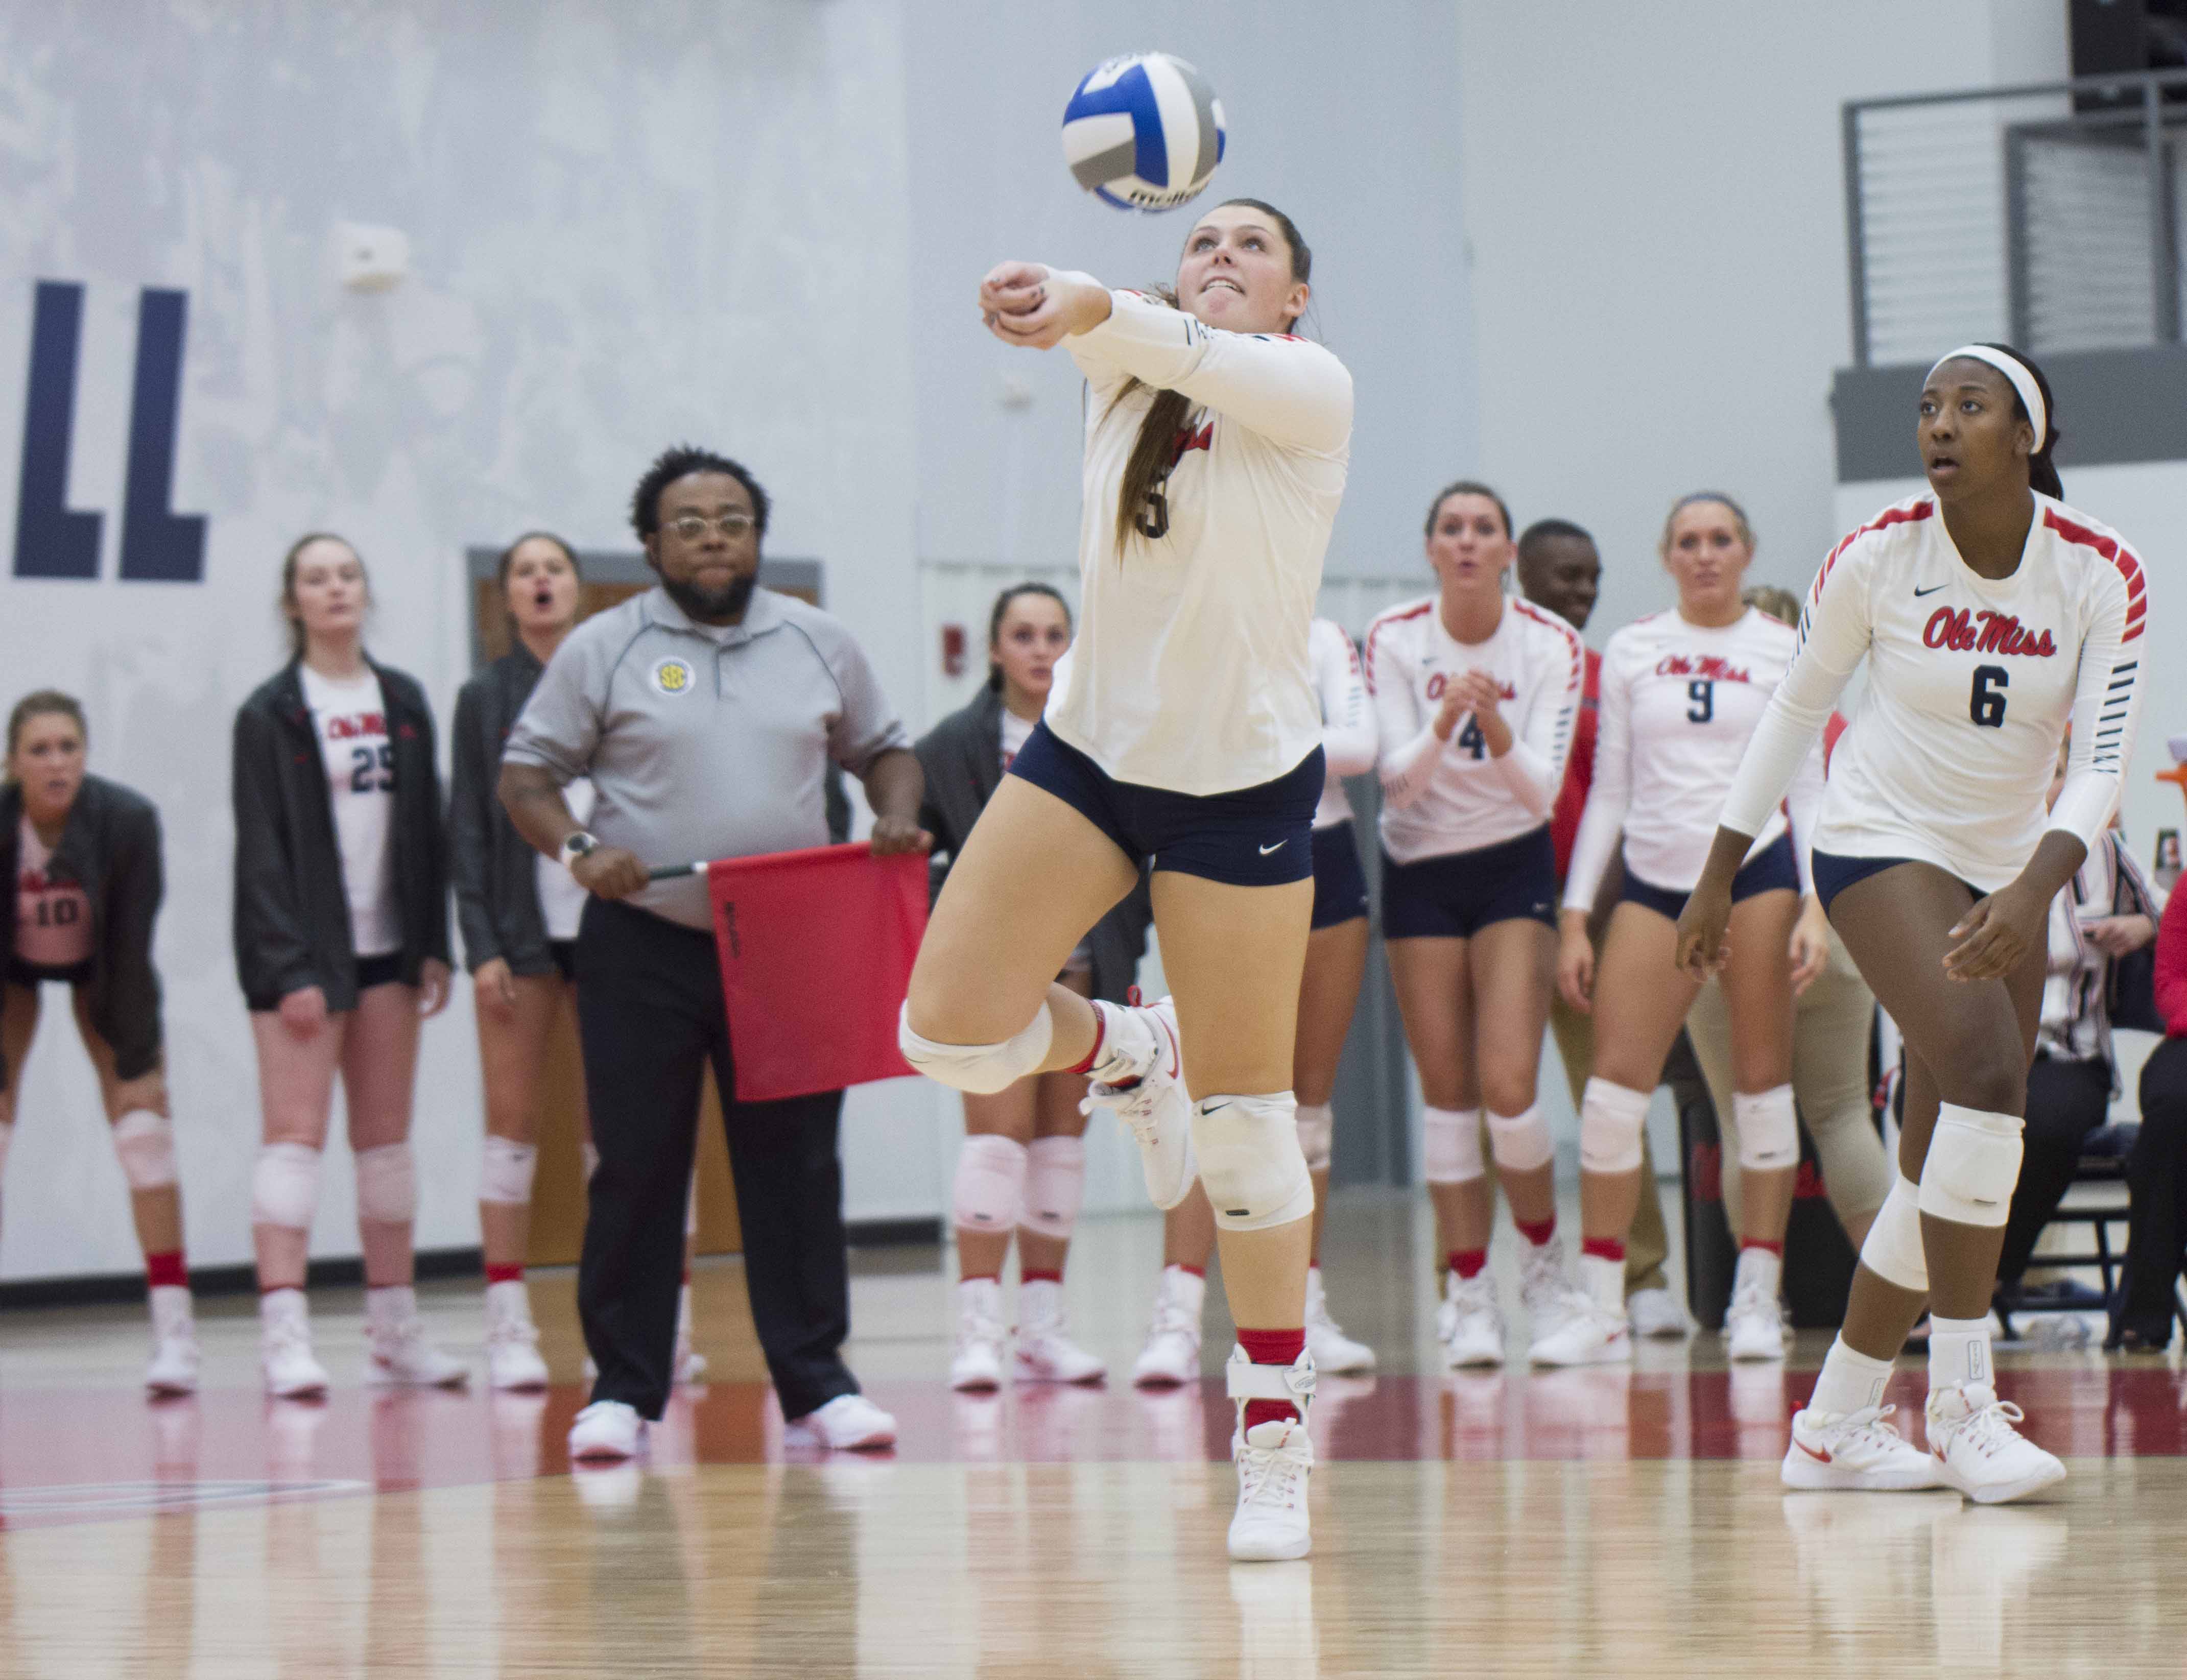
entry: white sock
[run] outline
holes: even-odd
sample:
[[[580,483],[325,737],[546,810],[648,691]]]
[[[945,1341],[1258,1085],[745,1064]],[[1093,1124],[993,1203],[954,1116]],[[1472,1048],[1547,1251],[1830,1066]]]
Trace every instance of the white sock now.
[[[1051,1321],[1061,1313],[1063,1296],[1061,1284],[1052,1279],[1038,1278],[1020,1283],[1019,1298],[1020,1319],[1041,1317]]]
[[[1830,1348],[1808,1404],[1808,1410],[1841,1416],[1880,1404],[1884,1388],[1893,1368],[1892,1362],[1873,1358],[1851,1348],[1840,1335]]]
[[[179,1285],[153,1286],[149,1292],[149,1313],[155,1323],[164,1327],[171,1323],[179,1328],[189,1326],[193,1320],[193,1298],[188,1287]]]
[[[488,1318],[527,1323],[531,1321],[527,1287],[522,1279],[514,1279],[488,1284],[486,1289],[486,1306]]]
[[[261,1324],[269,1328],[277,1323],[293,1322],[301,1324],[307,1319],[307,1304],[303,1290],[296,1287],[284,1287],[261,1292],[260,1299]]]
[[[417,1317],[416,1298],[413,1286],[371,1286],[367,1289],[367,1324],[369,1331],[391,1332],[402,1323]]]
[[[1929,1351],[1930,1391],[1964,1384],[1989,1386],[1993,1379],[1987,1317],[1969,1319],[1948,1318],[1931,1312]]]
[[[1734,1287],[1734,1293],[1751,1284],[1757,1284],[1768,1297],[1774,1300],[1779,1295],[1781,1280],[1782,1260],[1779,1255],[1767,1249],[1747,1246],[1740,1249],[1737,1260]]]
[[[1193,1316],[1197,1317],[1202,1310],[1206,1286],[1206,1277],[1193,1273],[1178,1265],[1171,1265],[1165,1267],[1162,1281],[1164,1289],[1178,1298]]]
[[[690,1341],[693,1314],[693,1296],[691,1285],[687,1280],[680,1286],[677,1322],[677,1340],[687,1345]]]
[[[1611,1312],[1623,1314],[1625,1296],[1624,1288],[1625,1261],[1583,1253],[1579,1257],[1579,1278],[1582,1289],[1594,1302]]]
[[[1157,1046],[1154,1031],[1135,1009],[1094,999],[1092,1005],[1101,1024],[1101,1037],[1095,1062],[1089,1070],[1089,1077],[1098,1082],[1112,1085],[1143,1076],[1152,1065]]]

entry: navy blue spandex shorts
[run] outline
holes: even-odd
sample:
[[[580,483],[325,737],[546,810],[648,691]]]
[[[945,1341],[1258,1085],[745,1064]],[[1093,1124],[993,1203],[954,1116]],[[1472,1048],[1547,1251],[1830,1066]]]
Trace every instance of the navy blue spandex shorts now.
[[[1324,750],[1318,745],[1287,773],[1263,784],[1217,795],[1195,795],[1114,780],[1088,756],[1055,737],[1043,721],[1037,725],[1008,771],[1070,804],[1110,839],[1133,864],[1239,885],[1273,886],[1307,879],[1314,874],[1312,823],[1325,781]]]
[[[1312,834],[1314,888],[1314,900],[1311,926],[1313,931],[1367,916],[1370,898],[1352,822],[1348,819],[1314,829]]]
[[[1810,855],[1814,888],[1826,915],[1835,897],[1847,888],[1870,876],[1905,862],[1922,861],[1901,857],[1850,857],[1816,851]],[[1977,900],[1988,896],[1981,889],[1961,880]]]
[[[1741,867],[1734,878],[1732,896],[1734,904],[1761,892],[1781,889],[1798,891],[1798,880],[1792,842],[1786,833]],[[1676,922],[1682,914],[1690,892],[1658,888],[1640,880],[1628,868],[1618,902],[1636,902]]]
[[[1384,851],[1382,890],[1383,930],[1386,940],[1420,937],[1469,938],[1490,924],[1510,919],[1531,919],[1555,928],[1557,900],[1554,846],[1548,824],[1510,840],[1470,851],[1441,855],[1401,865]]]

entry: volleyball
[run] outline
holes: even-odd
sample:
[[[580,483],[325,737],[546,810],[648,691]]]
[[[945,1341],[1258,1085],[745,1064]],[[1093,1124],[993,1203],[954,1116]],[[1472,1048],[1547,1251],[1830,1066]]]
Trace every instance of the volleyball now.
[[[1066,106],[1061,132],[1065,160],[1080,186],[1116,207],[1152,212],[1170,210],[1192,199],[1204,188],[1223,155],[1227,132],[1222,104],[1204,76],[1189,63],[1164,53],[1149,53],[1110,59],[1078,82]]]

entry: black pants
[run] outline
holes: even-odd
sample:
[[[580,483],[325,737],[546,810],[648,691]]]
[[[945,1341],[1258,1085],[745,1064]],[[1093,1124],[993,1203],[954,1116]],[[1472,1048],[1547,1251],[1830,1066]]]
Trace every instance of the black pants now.
[[[2187,1238],[2187,1039],[2167,1038],[2153,1051],[2144,1067],[2139,1087],[2142,1124],[2128,1168],[2131,1205],[2129,1243],[2120,1321],[2159,1347],[2168,1342],[2176,1282],[2182,1271]]]
[[[2111,1067],[2106,1060],[2072,1061],[2038,1055],[2028,1073],[2023,1162],[2010,1210],[1999,1267],[2000,1282],[2018,1283],[2027,1267],[2038,1239],[2075,1179],[2086,1138],[2106,1121],[2111,1096]]]
[[[784,1417],[794,1419],[859,1387],[838,1353],[848,1331],[847,1275],[838,1143],[841,1092],[768,1103],[736,1103],[728,1030],[712,936],[634,908],[591,898],[584,908],[576,950],[577,1011],[598,1167],[592,1178],[577,1295],[585,1341],[599,1370],[593,1399],[626,1402],[650,1420],[661,1418],[670,1391],[684,1227],[704,1064],[711,1059],[721,1098],[745,1246],[745,1275],[754,1322]]]

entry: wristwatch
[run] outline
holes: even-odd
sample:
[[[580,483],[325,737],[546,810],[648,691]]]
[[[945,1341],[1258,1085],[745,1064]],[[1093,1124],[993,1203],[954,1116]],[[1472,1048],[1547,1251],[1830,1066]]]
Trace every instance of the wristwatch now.
[[[599,843],[589,832],[580,830],[566,837],[559,847],[559,860],[565,868],[572,867],[576,861],[595,850]]]

